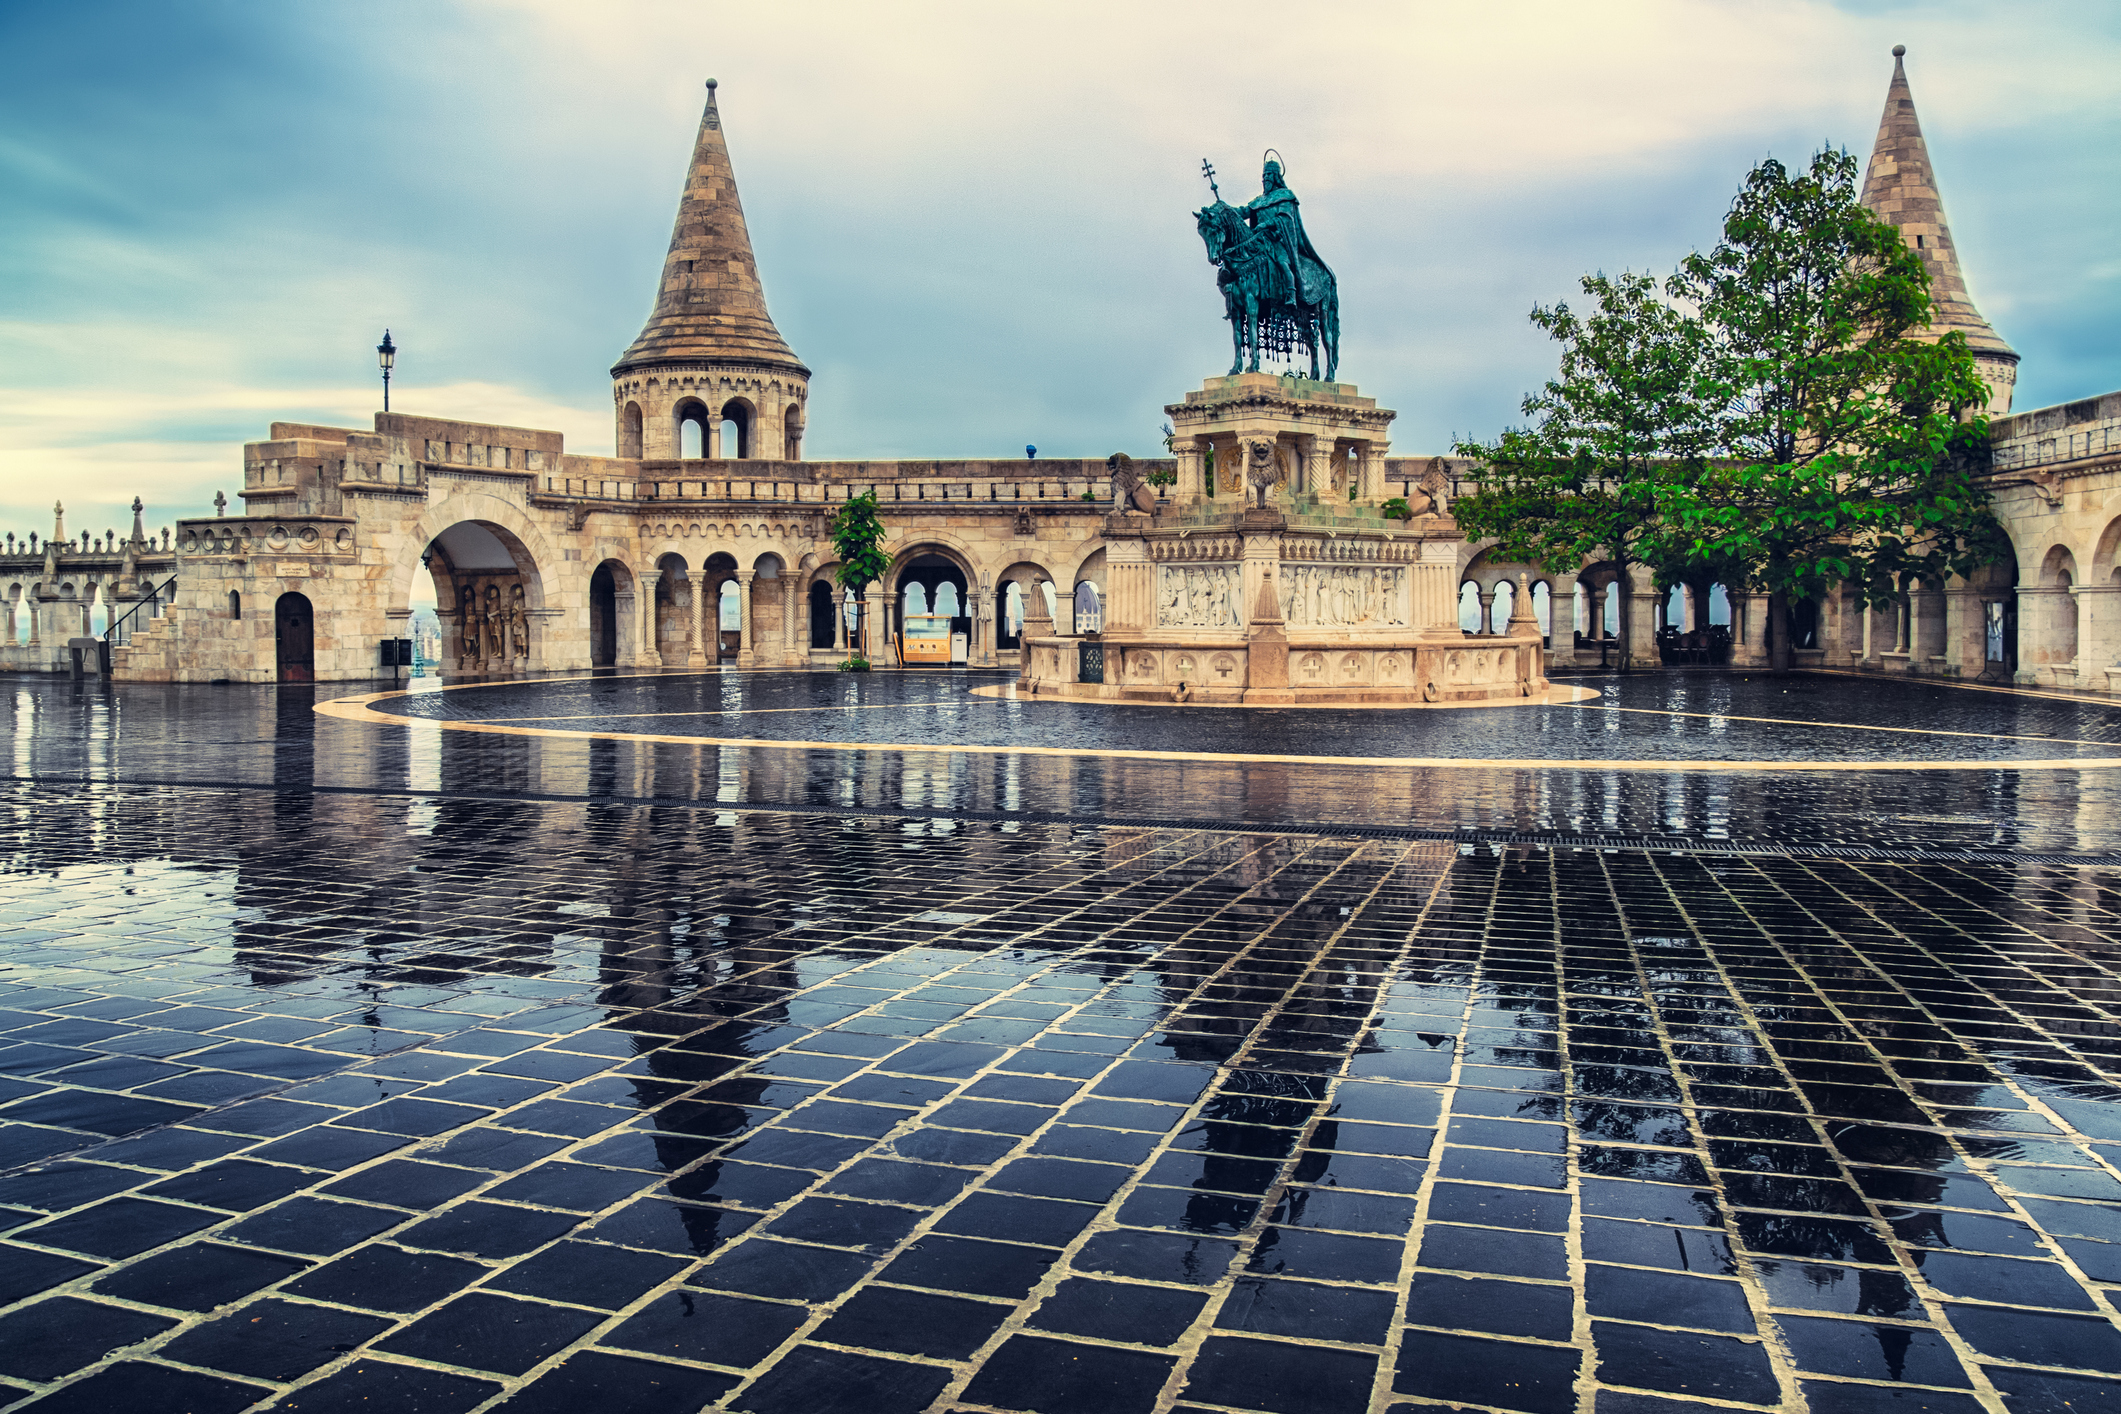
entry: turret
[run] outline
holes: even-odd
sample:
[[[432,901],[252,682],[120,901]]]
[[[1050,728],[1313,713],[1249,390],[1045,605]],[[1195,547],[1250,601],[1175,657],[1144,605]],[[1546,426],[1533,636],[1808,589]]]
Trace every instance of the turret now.
[[[2019,357],[1974,307],[1963,277],[1904,69],[1905,46],[1895,45],[1892,51],[1895,63],[1881,123],[1865,177],[1862,204],[1900,230],[1904,240],[1919,253],[1930,276],[1934,314],[1930,333],[1937,338],[1956,329],[1966,337],[1978,370],[1991,389],[1989,415],[2000,416],[2009,413]]]
[[[709,79],[706,105],[692,155],[654,308],[642,332],[612,368],[619,457],[656,459],[695,457],[800,459],[809,371],[795,356],[768,314],[717,106],[715,80]]]

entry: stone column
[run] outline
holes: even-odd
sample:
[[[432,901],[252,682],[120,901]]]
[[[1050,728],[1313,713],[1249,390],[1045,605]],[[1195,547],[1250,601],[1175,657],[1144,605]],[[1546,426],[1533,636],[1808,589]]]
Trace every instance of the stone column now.
[[[656,590],[661,571],[652,569],[639,572],[641,586],[637,596],[642,609],[639,614],[641,665],[656,668],[662,667],[658,637]]]
[[[796,620],[797,598],[794,579],[785,573],[777,579],[782,623],[782,647],[781,656],[783,667],[795,667],[799,662]],[[807,602],[802,606],[807,612]]]
[[[1479,634],[1485,636],[1493,634],[1492,614],[1494,595],[1494,586],[1477,587],[1477,597],[1479,605]]]
[[[707,572],[703,569],[689,571],[693,602],[693,631],[691,648],[686,660],[688,667],[700,668],[718,661],[718,615],[710,615],[707,603]],[[716,638],[711,641],[708,636],[711,624],[715,628]],[[715,649],[711,654],[707,648],[710,642],[715,643]]]
[[[1377,441],[1369,444],[1363,463],[1363,480],[1358,499],[1365,504],[1376,504],[1384,498],[1386,462],[1389,450],[1389,442]]]
[[[751,668],[758,661],[753,646],[753,586],[756,570],[745,569],[738,572],[740,607],[740,644],[737,664],[739,668]]]
[[[1873,635],[1875,612],[1866,603],[1861,610],[1861,627],[1858,663],[1871,663],[1874,658]]]
[[[831,592],[831,598],[833,609],[833,649],[844,656],[848,651],[846,613],[846,604],[847,594],[844,587],[833,585]]]
[[[873,663],[895,666],[898,661],[889,644],[885,614],[885,598],[882,580],[876,580],[865,587],[863,617],[867,651],[864,655]]]
[[[1204,444],[1200,438],[1179,437],[1174,439],[1173,450],[1177,465],[1176,501],[1186,505],[1199,500],[1205,495],[1203,479]]]
[[[719,459],[721,455],[721,430],[722,419],[719,411],[710,410],[706,415],[705,425],[702,436],[701,455],[703,459]]]
[[[2059,591],[2037,586],[2020,585],[2015,591],[2018,609],[2017,667],[2013,680],[2021,686],[2043,685],[2051,680],[2055,654],[2054,601]]]
[[[1769,597],[1763,593],[1749,593],[1734,600],[1734,615],[1741,601],[1744,607],[1745,634],[1733,656],[1734,665],[1763,666],[1769,661],[1768,643],[1768,609]]]
[[[585,644],[579,662],[561,663],[552,647],[553,636],[564,616],[564,611],[554,607],[531,608],[526,606],[524,614],[524,642],[527,650],[523,663],[524,672],[540,672],[550,668],[587,668],[590,655]]]
[[[2108,690],[2107,673],[2121,658],[2121,586],[2084,586],[2075,591],[2079,612],[2078,681],[2081,686]]]
[[[1575,602],[1579,587],[1573,577],[1556,577],[1550,581],[1548,644],[1550,653],[1574,652]]]
[[[1293,439],[1301,472],[1299,491],[1322,497],[1330,488],[1330,467],[1331,441],[1314,435],[1298,435]],[[1321,450],[1322,440],[1325,444]]]
[[[633,590],[614,590],[613,611],[614,668],[639,667],[639,633],[635,616],[637,609],[637,595]],[[590,655],[594,658],[594,644]]]

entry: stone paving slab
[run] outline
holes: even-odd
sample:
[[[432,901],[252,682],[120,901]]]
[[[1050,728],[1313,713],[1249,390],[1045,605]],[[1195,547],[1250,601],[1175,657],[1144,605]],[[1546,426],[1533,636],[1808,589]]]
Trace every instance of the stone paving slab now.
[[[494,738],[321,720],[308,690],[73,690],[40,682],[0,706],[16,755],[0,838],[0,1406],[45,1409],[518,1409],[1372,1411],[1441,1407],[1651,1414],[1701,1408],[2035,1410],[2121,1407],[2121,1191],[2114,1021],[2115,815],[2100,771],[1835,778],[1156,764]],[[1998,734],[2103,729],[2114,708],[1960,693],[1967,724]],[[1637,679],[1643,703],[1690,709],[1714,683]],[[1908,704],[1866,683],[1879,721]]]
[[[1516,1410],[2101,1408],[2121,1397],[2121,1191],[2112,869],[1695,856],[993,822],[836,820],[645,806],[443,801],[52,784],[12,789],[0,899],[1,1390],[21,1408],[242,1408],[896,1410],[1375,1410],[1447,1405]]]

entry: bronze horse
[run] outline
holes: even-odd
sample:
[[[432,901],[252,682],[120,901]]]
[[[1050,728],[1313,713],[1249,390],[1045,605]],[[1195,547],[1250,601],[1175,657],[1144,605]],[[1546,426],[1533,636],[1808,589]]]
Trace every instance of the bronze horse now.
[[[1309,354],[1311,379],[1320,378],[1320,350],[1325,354],[1325,380],[1332,381],[1337,376],[1338,338],[1337,284],[1330,270],[1315,261],[1300,258],[1293,263],[1288,250],[1265,233],[1252,230],[1240,210],[1219,199],[1196,213],[1197,225],[1226,301],[1226,316],[1232,328],[1234,358],[1230,373],[1259,372],[1262,353],[1290,355]],[[1313,292],[1310,301],[1303,298],[1306,287]]]

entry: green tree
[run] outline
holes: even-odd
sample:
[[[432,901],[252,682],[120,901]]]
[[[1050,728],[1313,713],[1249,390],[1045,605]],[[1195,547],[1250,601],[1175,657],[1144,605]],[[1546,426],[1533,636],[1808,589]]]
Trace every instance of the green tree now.
[[[861,597],[867,586],[881,578],[889,570],[890,559],[880,548],[887,535],[873,490],[845,501],[828,524],[828,533],[839,561],[833,572],[836,582],[854,596],[857,604],[855,646],[850,660],[862,659],[864,608]]]
[[[1529,423],[1490,442],[1461,441],[1455,452],[1476,460],[1478,489],[1453,501],[1451,512],[1469,536],[1495,538],[1500,555],[1574,573],[1588,559],[1605,560],[1620,572],[1619,633],[1623,672],[1633,651],[1629,569],[1645,560],[1644,547],[1662,550],[1668,539],[1658,523],[1667,489],[1697,474],[1705,430],[1694,395],[1699,378],[1701,326],[1660,298],[1657,281],[1646,274],[1597,275],[1581,278],[1592,309],[1581,317],[1564,303],[1532,309],[1531,321],[1562,346],[1558,374],[1521,404]]]
[[[1986,390],[1962,335],[1929,336],[1932,301],[1922,259],[1857,200],[1855,159],[1829,149],[1796,174],[1771,158],[1754,169],[1731,207],[1718,246],[1685,259],[1666,289],[1695,310],[1705,335],[1697,398],[1713,430],[1703,473],[1660,487],[1661,558],[1739,564],[1768,596],[1774,670],[1791,665],[1790,602],[1853,582],[1870,603],[1889,597],[1905,573],[1959,574],[1994,557],[1994,526],[1979,477],[1987,466]]]

